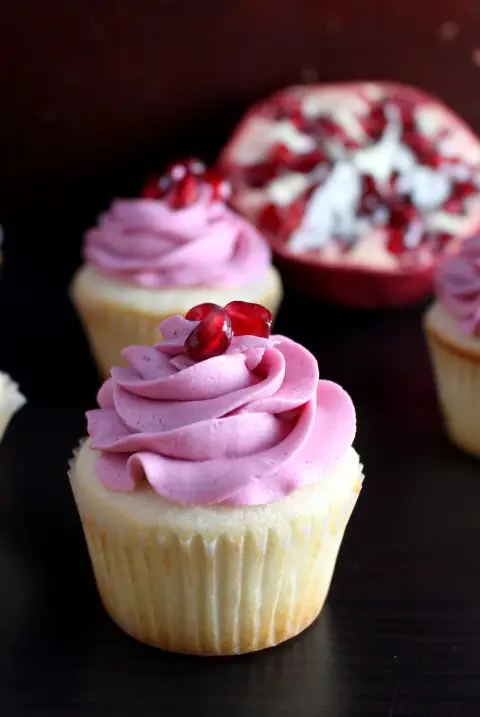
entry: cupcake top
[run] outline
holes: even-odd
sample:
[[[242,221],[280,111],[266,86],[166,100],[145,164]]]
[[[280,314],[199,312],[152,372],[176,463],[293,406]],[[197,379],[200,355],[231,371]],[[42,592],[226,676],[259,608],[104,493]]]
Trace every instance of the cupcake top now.
[[[364,82],[340,85],[306,86],[289,88],[254,106],[247,115],[220,157],[219,166],[233,182],[233,205],[268,235],[277,251],[333,265],[355,266],[380,271],[406,271],[429,267],[438,255],[449,249],[453,240],[461,238],[476,230],[480,222],[480,142],[457,116],[436,99],[412,88],[397,84]]]
[[[461,329],[468,336],[480,336],[480,236],[476,236],[464,241],[457,255],[446,258],[439,267],[436,276],[436,283],[439,300],[447,310],[458,322]]]
[[[142,287],[159,288],[177,286],[242,286],[261,280],[271,261],[270,251],[264,239],[254,227],[226,206],[230,186],[218,175],[205,171],[204,165],[196,159],[173,164],[164,176],[153,180],[147,185],[141,198],[113,201],[108,211],[99,217],[97,226],[85,233],[84,260],[104,274]]]
[[[271,315],[262,306],[233,301],[223,309],[212,304],[195,307],[186,317],[174,316],[163,322],[159,327],[165,340],[153,346],[131,346],[123,351],[128,368],[114,367],[98,394],[99,408],[86,413],[92,448],[101,451],[96,466],[98,478],[108,488],[119,491],[132,491],[146,480],[155,492],[172,502],[199,505],[254,506],[278,501],[298,489],[321,480],[335,468],[353,442],[356,422],[353,404],[344,390],[334,383],[319,379],[318,363],[309,351],[288,338],[269,334]]]

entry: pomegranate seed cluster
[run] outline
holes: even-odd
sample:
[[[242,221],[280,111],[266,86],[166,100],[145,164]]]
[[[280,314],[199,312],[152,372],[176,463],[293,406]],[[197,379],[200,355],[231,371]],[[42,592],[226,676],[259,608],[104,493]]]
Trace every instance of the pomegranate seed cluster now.
[[[172,209],[177,210],[185,208],[195,203],[199,198],[202,188],[209,188],[212,201],[227,201],[231,193],[231,185],[223,176],[212,170],[208,170],[201,160],[194,158],[189,158],[171,164],[163,175],[152,177],[147,183],[142,194],[143,198],[158,200],[165,200]]]
[[[192,308],[186,315],[187,320],[199,322],[187,338],[185,342],[185,351],[190,358],[197,362],[225,353],[229,347],[233,336],[251,335],[266,338],[270,336],[272,320],[272,315],[269,310],[258,304],[241,301],[234,301],[229,303],[223,308],[213,303],[203,303]]]

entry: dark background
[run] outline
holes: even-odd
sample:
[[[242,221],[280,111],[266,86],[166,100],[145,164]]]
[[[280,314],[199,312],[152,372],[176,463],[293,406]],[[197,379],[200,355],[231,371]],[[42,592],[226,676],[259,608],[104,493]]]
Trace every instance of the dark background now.
[[[264,654],[229,660],[198,660],[162,654],[125,638],[106,616],[97,598],[66,474],[66,463],[84,429],[84,410],[92,406],[99,383],[77,320],[66,296],[66,286],[80,258],[81,234],[114,195],[135,194],[146,173],[177,156],[193,152],[212,160],[249,103],[286,84],[309,80],[390,79],[413,83],[437,94],[480,130],[480,3],[476,0],[270,0],[95,0],[2,0],[0,24],[0,220],[6,232],[5,262],[0,283],[1,368],[17,378],[30,401],[13,422],[0,449],[0,714],[4,717],[118,717],[205,714],[216,716],[435,717],[478,717],[480,710],[479,464],[450,445],[443,434],[420,323],[423,307],[389,314],[360,314],[321,307],[288,291],[277,328],[310,348],[319,359],[322,375],[344,384],[357,405],[359,428],[356,446],[365,462],[366,484],[346,534],[328,603],[316,625],[299,639]]]

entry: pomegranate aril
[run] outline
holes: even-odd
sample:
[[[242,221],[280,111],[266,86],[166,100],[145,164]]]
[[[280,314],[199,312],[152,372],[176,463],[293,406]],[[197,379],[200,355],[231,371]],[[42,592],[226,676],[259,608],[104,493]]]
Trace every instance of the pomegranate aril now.
[[[192,174],[196,176],[200,176],[205,172],[206,168],[205,164],[199,158],[184,158],[186,159],[176,161],[167,168],[166,174],[175,182],[179,181],[189,174]]]
[[[228,348],[231,342],[232,336],[232,328],[230,319],[224,310],[218,306],[210,311],[200,323],[193,330],[187,338],[185,342],[185,349],[188,356],[195,361],[202,361],[223,354]]]
[[[168,204],[173,209],[181,209],[193,204],[198,199],[199,193],[199,181],[197,177],[191,174],[187,174],[184,178],[177,182],[172,188],[167,197]]]
[[[395,228],[391,228],[387,230],[387,247],[388,251],[392,254],[397,255],[403,254],[406,250],[404,239],[404,235],[405,233],[403,229]]]
[[[451,242],[454,237],[450,234],[446,233],[436,233],[434,239],[435,249],[440,252],[444,250],[447,245]]]
[[[260,212],[257,219],[257,224],[260,230],[272,235],[278,234],[282,225],[279,209],[275,204],[271,203],[264,206]]]
[[[374,212],[380,203],[380,197],[376,183],[372,176],[368,175],[362,175],[361,179],[362,185],[361,198],[360,196],[359,209],[359,213],[369,215]]]
[[[221,310],[220,306],[214,303],[207,302],[195,306],[189,310],[185,317],[187,320],[194,321],[201,321],[213,310]]]
[[[387,120],[385,114],[385,108],[383,104],[374,104],[367,116],[363,120],[361,124],[366,135],[371,139],[375,141],[380,139],[384,132],[387,125]]]
[[[464,211],[464,203],[462,199],[455,197],[451,197],[445,201],[441,208],[442,210],[452,214],[462,214]]]
[[[243,301],[232,301],[223,308],[231,320],[233,334],[237,336],[244,335],[250,335],[268,338],[270,335],[272,320],[272,315],[270,311],[262,305]]]
[[[318,165],[330,163],[330,161],[325,153],[320,150],[316,150],[316,151],[306,154],[297,155],[292,162],[291,166],[291,170],[296,172],[307,173],[315,169]]]
[[[171,186],[171,182],[168,177],[152,176],[147,181],[142,191],[141,195],[143,198],[155,200],[163,198]]]
[[[231,183],[221,175],[211,170],[205,172],[202,178],[202,181],[211,187],[211,198],[215,201],[225,201],[230,198],[232,190]]]
[[[270,156],[271,162],[275,165],[282,167],[288,167],[296,157],[295,153],[290,150],[285,144],[277,144],[272,147]]]
[[[438,168],[442,162],[442,156],[436,149],[432,142],[428,139],[414,131],[409,131],[403,133],[403,140],[414,154],[418,162],[433,168]]]
[[[471,181],[458,181],[454,183],[452,190],[452,197],[459,199],[464,199],[470,196],[479,192],[479,190],[475,183]]]
[[[242,171],[244,181],[249,186],[255,189],[263,187],[278,176],[279,168],[271,162],[266,163],[257,164],[244,167]]]

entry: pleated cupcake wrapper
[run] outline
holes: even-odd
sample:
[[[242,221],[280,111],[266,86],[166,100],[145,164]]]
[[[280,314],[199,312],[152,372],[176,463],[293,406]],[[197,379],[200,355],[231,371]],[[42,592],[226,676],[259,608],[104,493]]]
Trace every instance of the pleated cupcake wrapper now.
[[[360,478],[342,502],[330,506],[324,514],[298,519],[267,529],[249,529],[233,538],[224,533],[214,537],[201,534],[186,535],[164,526],[142,533],[128,525],[125,529],[114,528],[76,494],[76,498],[99,592],[106,609],[113,619],[125,632],[146,643],[171,651],[204,655],[230,655],[259,650],[275,645],[298,634],[312,623],[319,613],[325,601],[345,528],[358,496],[361,483]]]
[[[109,377],[111,366],[116,365],[126,365],[121,356],[121,350],[130,345],[151,345],[162,339],[158,329],[159,324],[171,315],[184,313],[184,309],[173,310],[166,314],[160,314],[150,315],[137,310],[133,307],[118,306],[104,301],[95,302],[92,298],[86,299],[80,295],[72,293],[72,300],[79,314],[100,374],[104,378]],[[270,307],[278,307],[279,298],[271,296],[258,302]]]
[[[471,357],[458,353],[447,345],[439,340],[434,332],[429,331],[427,326],[427,337],[435,375],[439,399],[448,432],[453,442],[463,449],[475,455],[480,456],[480,360],[473,355]]]
[[[19,390],[18,384],[13,381],[8,375],[0,372],[0,439],[2,438],[7,427],[14,414],[26,403],[26,400]]]

